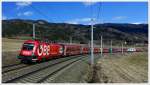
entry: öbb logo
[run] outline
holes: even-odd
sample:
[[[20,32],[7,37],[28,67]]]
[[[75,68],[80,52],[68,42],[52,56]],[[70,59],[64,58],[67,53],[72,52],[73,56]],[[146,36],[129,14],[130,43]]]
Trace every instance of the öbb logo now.
[[[43,56],[41,55],[45,56],[48,56],[49,55],[50,47],[49,45],[41,45],[38,47],[37,54],[38,52],[38,56]]]

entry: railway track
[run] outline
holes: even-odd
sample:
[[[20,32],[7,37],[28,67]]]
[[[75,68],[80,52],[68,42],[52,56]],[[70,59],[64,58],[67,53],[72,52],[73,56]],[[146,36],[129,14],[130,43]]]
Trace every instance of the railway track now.
[[[5,67],[3,68],[2,66],[2,74],[7,72],[19,69],[24,68],[28,66],[29,66],[31,65],[23,64],[19,63],[21,64],[16,64]]]
[[[84,57],[86,58],[83,58],[76,62],[72,64],[71,64],[68,66],[64,68],[60,71],[55,74],[47,76],[46,78],[39,82],[40,83],[57,83],[55,82],[59,83],[66,82],[70,82],[74,83],[76,80],[81,83],[81,82],[85,81],[81,79],[84,79],[85,74],[83,73],[82,72],[86,72],[88,70],[86,69],[85,69],[89,63],[89,57]],[[95,57],[95,61],[99,58],[101,58],[97,55],[93,56]],[[78,68],[79,65],[80,68]],[[71,73],[66,73],[69,72]],[[77,71],[78,70],[80,71]],[[81,71],[81,74],[80,73]]]
[[[2,68],[12,67],[13,66],[20,65],[22,63],[18,63],[14,64],[2,66]]]
[[[60,70],[68,66],[68,65],[73,63],[76,62],[82,58],[84,57],[80,55],[76,56],[72,56],[58,59],[49,61],[47,62],[37,64],[29,66],[23,67],[25,68],[11,70],[2,73],[2,81],[3,83],[16,82],[40,82],[48,76],[55,73]],[[46,72],[50,72],[51,73],[46,73]],[[32,79],[37,79],[35,80]],[[44,75],[45,74],[47,75]]]
[[[24,82],[37,83],[41,83],[42,82],[49,77],[55,74],[58,74],[56,73],[64,69],[72,64],[73,64],[79,61],[80,60],[82,60],[80,59],[84,57],[79,57],[77,58],[76,58],[69,60],[65,62],[59,63],[57,65],[51,66],[47,68],[40,70],[31,74],[27,76],[25,76],[22,78],[12,82],[19,82],[26,83]]]
[[[138,72],[140,71],[136,69],[138,68],[135,68],[131,65],[125,64],[127,63],[121,64],[124,68],[120,68],[122,67],[120,66],[116,63],[113,63],[114,66],[118,68],[116,69],[115,67],[115,71],[119,74],[125,79],[127,80],[125,81],[132,82],[137,81],[141,81],[142,83],[142,80],[138,80],[143,77],[143,78],[147,78],[146,77],[143,72]],[[135,77],[134,78],[135,75],[137,76]],[[137,75],[135,74],[139,74]],[[128,55],[129,57],[129,54]],[[131,54],[130,55],[131,57]]]
[[[116,72],[117,73],[125,80],[129,82],[131,82],[136,79],[132,76],[130,75],[132,74],[128,74],[128,69],[124,69],[120,67],[117,63],[113,63],[113,61],[111,59],[110,62],[110,63],[117,68],[114,68],[114,72],[115,70]],[[117,54],[116,56],[118,56]]]

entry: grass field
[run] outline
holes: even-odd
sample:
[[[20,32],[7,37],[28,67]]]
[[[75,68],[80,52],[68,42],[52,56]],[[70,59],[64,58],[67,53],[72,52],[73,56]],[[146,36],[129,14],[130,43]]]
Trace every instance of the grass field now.
[[[123,55],[122,54],[106,55],[101,58],[97,63],[96,68],[96,72],[95,76],[96,76],[94,80],[96,80],[93,82],[101,82],[118,83],[143,83],[148,82],[148,53],[146,52],[139,52],[135,53],[127,53]]]
[[[2,66],[13,64],[20,62],[16,57],[19,53],[21,47],[24,41],[24,40],[11,39],[3,38],[2,39]]]
[[[25,40],[12,39],[2,38],[2,52],[16,51],[19,51],[22,45]]]

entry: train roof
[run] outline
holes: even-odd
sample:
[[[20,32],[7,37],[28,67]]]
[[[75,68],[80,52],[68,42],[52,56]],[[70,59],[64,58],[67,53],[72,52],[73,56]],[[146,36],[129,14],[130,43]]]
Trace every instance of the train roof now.
[[[72,46],[76,46],[89,47],[89,45],[87,44],[82,44],[70,43],[72,44],[68,43],[54,43],[47,41],[34,39],[30,39],[32,40],[27,40],[23,43],[41,43],[39,42],[43,43],[47,43],[51,44],[60,45]],[[99,46],[95,46],[93,47],[97,47]]]
[[[40,41],[37,40],[27,40],[23,43],[36,43]]]

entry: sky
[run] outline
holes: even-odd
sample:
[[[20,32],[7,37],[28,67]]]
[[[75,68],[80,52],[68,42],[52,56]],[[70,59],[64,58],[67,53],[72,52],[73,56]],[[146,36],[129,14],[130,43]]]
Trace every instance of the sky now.
[[[148,23],[148,3],[146,2],[101,2],[103,3],[97,2],[90,3],[88,2],[3,2],[2,5],[2,16],[3,20],[12,19],[22,19],[41,20],[45,20],[49,22],[60,23],[80,24],[90,24],[91,22],[91,17],[92,19],[93,17],[95,25],[97,23],[129,23],[133,24]]]

